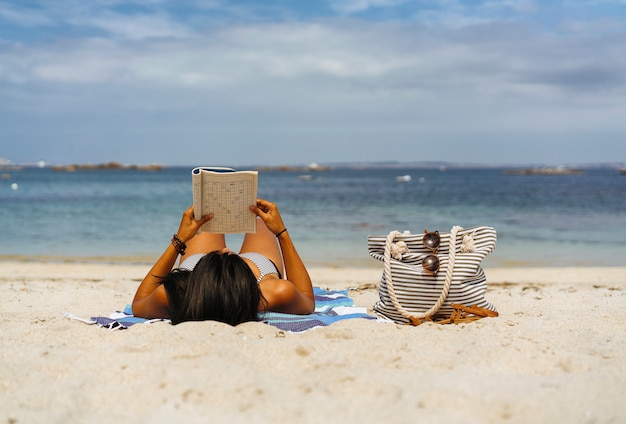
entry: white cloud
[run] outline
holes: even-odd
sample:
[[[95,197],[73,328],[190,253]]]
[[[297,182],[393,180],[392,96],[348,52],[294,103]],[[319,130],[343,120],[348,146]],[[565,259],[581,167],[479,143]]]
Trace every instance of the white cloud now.
[[[110,39],[94,38],[59,41],[53,44],[7,45],[1,51],[0,77],[6,80],[39,81],[130,83],[201,85],[237,84],[266,79],[307,82],[321,80],[346,81],[350,87],[362,83],[378,88],[386,88],[414,86],[424,90],[448,84],[453,87],[471,87],[478,83],[492,85],[537,82],[540,75],[560,70],[571,75],[583,69],[597,69],[596,75],[620,74],[624,65],[622,44],[609,38],[571,41],[530,32],[517,25],[484,25],[453,30],[426,31],[418,26],[386,23],[283,23],[236,25],[218,28],[202,33],[193,30],[164,16],[139,16],[132,19],[118,14],[80,19],[81,24],[101,27],[119,36]],[[547,77],[540,83],[566,88],[572,80]]]
[[[351,14],[365,11],[372,8],[384,8],[397,6],[405,3],[409,0],[330,0],[330,4],[331,8],[342,14]]]
[[[486,1],[484,6],[488,9],[499,11],[509,9],[515,12],[520,13],[530,13],[535,12],[540,8],[535,1],[525,0],[499,0],[497,1]]]
[[[626,31],[626,21],[616,18],[606,17],[592,20],[569,19],[562,21],[559,26],[559,29],[567,33],[586,35],[587,34],[607,34]]]
[[[27,10],[8,4],[0,3],[0,23],[4,22],[4,26],[11,25],[17,25],[25,27],[47,26],[53,23],[51,19],[41,10]]]
[[[626,131],[624,124],[615,118],[626,110],[626,51],[619,25],[599,36],[587,37],[583,31],[574,39],[539,32],[517,22],[478,18],[459,9],[449,9],[437,19],[451,23],[450,13],[459,18],[455,25],[426,26],[409,22],[369,22],[354,20],[330,20],[275,22],[243,22],[226,25],[193,26],[184,19],[161,10],[124,15],[108,10],[91,15],[76,3],[64,22],[88,33],[89,37],[59,38],[31,43],[0,43],[0,96],[7,100],[0,105],[0,127],[4,133],[24,134],[35,130],[23,122],[39,121],[43,132],[63,140],[74,137],[107,146],[113,139],[125,148],[152,152],[150,145],[176,138],[178,151],[200,147],[207,138],[223,140],[211,153],[227,155],[229,145],[254,141],[271,147],[249,159],[287,161],[276,153],[297,155],[304,147],[292,145],[295,140],[312,147],[310,153],[327,152],[337,160],[355,159],[354,139],[363,145],[358,154],[398,155],[391,148],[377,153],[380,140],[413,153],[416,140],[431,140],[431,157],[468,150],[459,140],[478,146],[495,145],[499,139],[531,140],[542,137],[579,140],[584,132],[615,133]],[[170,151],[152,161],[175,160]],[[523,2],[506,2],[511,7],[521,7]],[[384,6],[367,1],[366,7]]]
[[[128,16],[108,12],[98,16],[75,18],[73,23],[79,25],[100,29],[117,38],[132,40],[140,40],[150,38],[185,38],[191,36],[193,32],[180,23],[172,20],[169,16],[160,14],[147,14]]]

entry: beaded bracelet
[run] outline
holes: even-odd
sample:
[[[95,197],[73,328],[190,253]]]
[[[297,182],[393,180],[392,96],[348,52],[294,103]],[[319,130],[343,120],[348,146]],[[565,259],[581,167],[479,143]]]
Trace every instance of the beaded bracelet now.
[[[277,238],[282,234],[287,231],[287,228],[284,228],[284,229],[280,231],[280,232],[276,234],[276,238]]]
[[[180,255],[184,255],[187,246],[186,245],[178,236],[177,234],[174,234],[171,240],[172,245],[174,246],[176,250]]]

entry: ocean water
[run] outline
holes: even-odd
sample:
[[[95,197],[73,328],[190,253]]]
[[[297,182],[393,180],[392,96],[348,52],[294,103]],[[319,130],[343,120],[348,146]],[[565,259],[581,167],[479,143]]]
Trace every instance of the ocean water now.
[[[454,224],[465,227],[483,225],[495,227],[498,233],[497,249],[485,261],[485,266],[626,266],[626,177],[613,170],[590,170],[579,176],[506,175],[499,169],[360,169],[338,168],[309,174],[311,180],[303,180],[299,172],[260,171],[259,176],[259,196],[276,202],[304,261],[310,265],[354,266],[378,264],[367,253],[368,234],[383,235],[392,230],[420,233],[426,230],[448,231]],[[152,262],[160,255],[176,230],[182,213],[191,203],[191,171],[191,167],[150,172],[131,170],[107,170],[60,172],[49,169],[25,168],[19,171],[0,171],[0,259],[29,257],[46,260],[96,260]],[[227,237],[232,249],[236,250],[242,239],[239,234]],[[411,182],[396,182],[398,175],[411,175]]]

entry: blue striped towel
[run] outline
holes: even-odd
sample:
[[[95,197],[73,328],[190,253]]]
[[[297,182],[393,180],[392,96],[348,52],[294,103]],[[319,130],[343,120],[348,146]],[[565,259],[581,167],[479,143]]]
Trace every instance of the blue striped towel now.
[[[314,292],[316,306],[314,314],[304,315],[285,314],[274,312],[266,312],[260,317],[261,321],[276,327],[282,330],[292,332],[303,332],[317,327],[326,326],[342,320],[357,318],[374,319],[378,318],[366,313],[366,308],[359,307],[355,307],[352,299],[348,297],[348,290],[334,291],[329,291],[315,287]]]
[[[378,319],[366,313],[366,308],[355,307],[353,301],[348,295],[348,290],[330,291],[315,287],[314,291],[316,306],[314,313],[307,315],[299,315],[268,312],[260,314],[260,321],[286,331],[296,333],[331,324],[342,320],[358,318],[371,319]],[[133,316],[131,306],[127,305],[123,311],[118,311],[107,317],[93,317],[89,319],[81,319],[69,313],[64,314],[67,318],[75,319],[88,324],[94,324],[112,330],[126,329],[135,324],[159,322],[169,322],[169,320],[156,319],[150,320]]]

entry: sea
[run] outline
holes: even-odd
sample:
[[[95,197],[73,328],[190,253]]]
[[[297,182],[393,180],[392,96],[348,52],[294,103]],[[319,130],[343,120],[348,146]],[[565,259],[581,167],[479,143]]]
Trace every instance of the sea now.
[[[578,175],[519,175],[497,168],[441,168],[339,166],[315,171],[266,169],[259,172],[259,196],[276,203],[304,262],[310,266],[383,266],[368,255],[367,235],[385,235],[394,230],[422,233],[426,230],[449,231],[453,225],[495,227],[498,237],[496,250],[485,259],[485,266],[511,267],[626,266],[626,176],[613,169],[590,169]],[[0,260],[12,260],[153,263],[167,246],[180,221],[182,213],[192,202],[191,167],[166,167],[152,172],[134,169],[59,171],[48,168],[28,167],[0,172]],[[228,235],[230,250],[238,250],[243,235]]]

